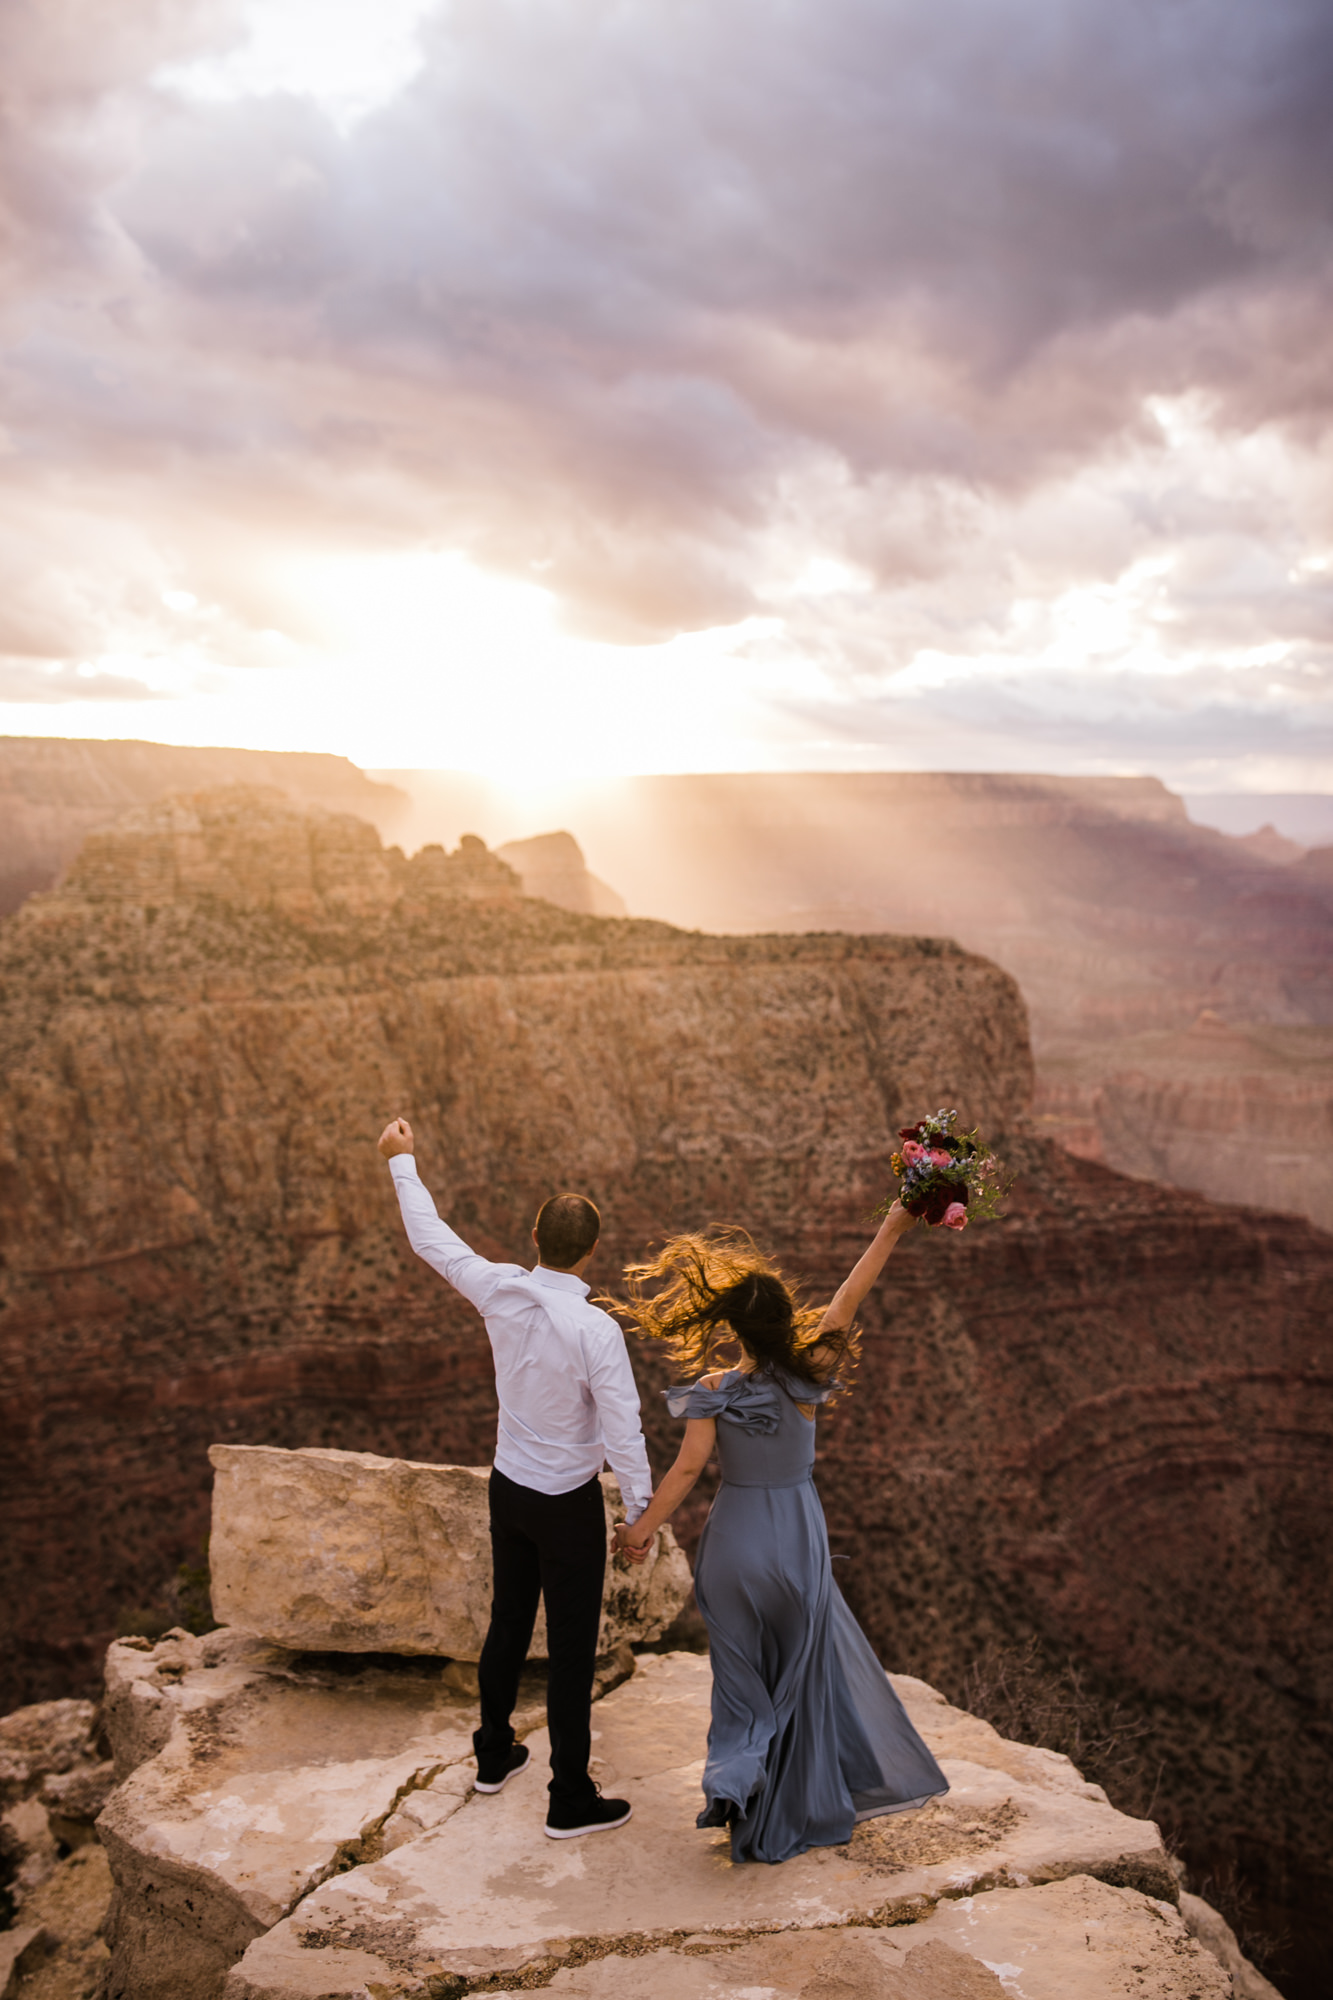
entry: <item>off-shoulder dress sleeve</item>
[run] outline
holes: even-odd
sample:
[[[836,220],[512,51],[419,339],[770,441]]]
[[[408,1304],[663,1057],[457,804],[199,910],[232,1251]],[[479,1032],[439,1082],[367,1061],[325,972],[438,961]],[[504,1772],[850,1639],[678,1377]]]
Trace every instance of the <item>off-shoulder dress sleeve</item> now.
[[[799,1404],[808,1405],[821,1405],[827,1402],[844,1386],[836,1377],[823,1385],[814,1385],[784,1371],[775,1369],[776,1378],[791,1399]]]
[[[762,1434],[771,1434],[777,1430],[780,1420],[779,1389],[774,1381],[749,1374],[732,1373],[714,1388],[699,1383],[676,1386],[663,1391],[671,1415],[679,1419],[710,1418],[735,1424],[741,1428]]]

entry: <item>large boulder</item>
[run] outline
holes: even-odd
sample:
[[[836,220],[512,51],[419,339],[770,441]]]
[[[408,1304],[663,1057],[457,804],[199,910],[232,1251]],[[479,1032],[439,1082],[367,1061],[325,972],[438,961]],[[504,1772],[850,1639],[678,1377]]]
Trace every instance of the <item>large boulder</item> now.
[[[209,1455],[215,1470],[210,1557],[214,1616],[292,1650],[436,1655],[467,1662],[479,1659],[490,1611],[491,1573],[485,1468],[429,1465],[340,1450],[213,1445]],[[598,1652],[606,1655],[624,1643],[649,1643],[660,1637],[689,1597],[690,1570],[669,1529],[663,1529],[653,1556],[641,1566],[608,1565]],[[602,1476],[608,1536],[624,1512],[615,1480]],[[540,1612],[529,1656],[546,1658],[545,1611]]]

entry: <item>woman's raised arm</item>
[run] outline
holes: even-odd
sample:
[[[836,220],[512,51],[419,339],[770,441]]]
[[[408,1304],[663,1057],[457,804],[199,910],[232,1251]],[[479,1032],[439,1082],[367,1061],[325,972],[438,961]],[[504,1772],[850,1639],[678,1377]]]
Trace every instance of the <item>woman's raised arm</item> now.
[[[916,1225],[918,1218],[912,1216],[895,1200],[871,1243],[837,1291],[820,1324],[820,1331],[842,1329],[850,1326],[863,1300],[880,1275],[897,1241]]]

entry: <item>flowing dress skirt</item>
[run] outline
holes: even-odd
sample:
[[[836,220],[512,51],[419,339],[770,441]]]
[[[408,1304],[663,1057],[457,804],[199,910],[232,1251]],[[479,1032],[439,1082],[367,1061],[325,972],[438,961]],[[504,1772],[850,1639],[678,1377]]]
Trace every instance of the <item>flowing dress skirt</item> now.
[[[695,1594],[709,1632],[714,1695],[700,1826],[731,1824],[733,1859],[779,1862],[815,1846],[846,1842],[858,1820],[917,1807],[948,1790],[947,1779],[911,1722],[833,1580],[825,1520],[816,1489],[809,1478],[793,1485],[721,1485],[703,1535],[696,1564]]]

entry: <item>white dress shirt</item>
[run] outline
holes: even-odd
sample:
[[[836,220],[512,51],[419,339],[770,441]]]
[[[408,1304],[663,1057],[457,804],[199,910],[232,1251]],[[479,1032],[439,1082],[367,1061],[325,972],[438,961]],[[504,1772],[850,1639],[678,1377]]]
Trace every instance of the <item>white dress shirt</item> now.
[[[599,1473],[607,1460],[616,1474],[630,1523],[645,1511],[653,1490],[640,1421],[640,1401],[621,1329],[610,1315],[588,1302],[589,1287],[573,1273],[490,1262],[474,1252],[440,1217],[410,1154],[396,1154],[388,1160],[411,1248],[482,1314],[491,1344],[500,1406],[495,1468],[516,1483],[552,1496],[571,1491]]]

